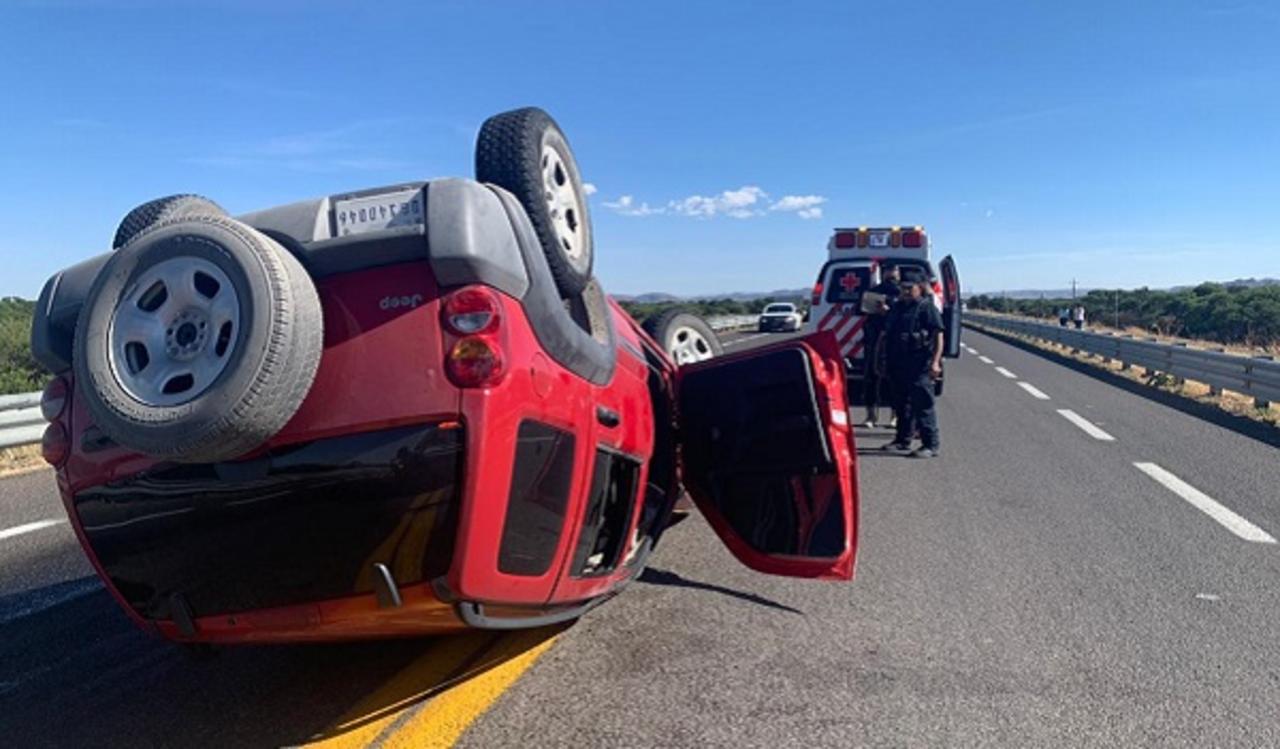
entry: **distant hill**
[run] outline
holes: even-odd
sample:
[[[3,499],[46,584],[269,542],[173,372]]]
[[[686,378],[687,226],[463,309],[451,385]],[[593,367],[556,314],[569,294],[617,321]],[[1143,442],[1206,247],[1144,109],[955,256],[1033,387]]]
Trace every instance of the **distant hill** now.
[[[1026,289],[1004,290],[965,291],[965,296],[974,296],[980,294],[996,297],[1004,297],[1010,299],[1059,299],[1070,298],[1072,294],[1070,287],[1057,289]],[[1251,288],[1280,285],[1280,279],[1268,278],[1255,278],[1239,279],[1221,282],[1215,281],[1210,283],[1217,283],[1227,287]],[[1076,296],[1082,297],[1091,291],[1098,290],[1098,287],[1077,287]],[[1178,291],[1195,288],[1198,284],[1191,284],[1167,288],[1161,290]],[[1112,291],[1115,287],[1101,287],[1101,290]]]
[[[1221,282],[1223,286],[1230,287],[1253,288],[1280,285],[1280,279],[1270,278],[1264,278],[1258,279],[1253,277],[1245,279],[1238,279],[1230,281]],[[1195,288],[1195,285],[1186,285],[1171,288],[1174,291]]]
[[[965,296],[972,296],[980,294],[996,297],[1002,297],[1012,299],[1058,299],[1071,297],[1072,293],[1070,288],[1064,289],[1027,289],[984,291],[964,291]],[[1083,296],[1092,289],[1086,288],[1077,288],[1076,292],[1077,296]]]

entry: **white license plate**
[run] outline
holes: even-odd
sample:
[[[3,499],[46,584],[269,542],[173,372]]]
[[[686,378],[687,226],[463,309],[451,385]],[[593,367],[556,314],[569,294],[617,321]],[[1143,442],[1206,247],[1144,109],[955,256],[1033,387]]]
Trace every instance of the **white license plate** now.
[[[890,232],[886,231],[873,231],[869,233],[869,246],[875,248],[882,248],[889,247],[890,239]]]
[[[425,224],[424,193],[420,188],[334,201],[334,214],[338,236],[349,236],[398,227]]]

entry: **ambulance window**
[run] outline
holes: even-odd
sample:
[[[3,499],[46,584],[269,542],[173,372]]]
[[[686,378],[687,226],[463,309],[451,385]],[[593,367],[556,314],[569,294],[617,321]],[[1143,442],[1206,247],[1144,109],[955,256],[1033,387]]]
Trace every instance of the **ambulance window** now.
[[[900,271],[902,283],[911,283],[923,280],[928,280],[931,276],[931,274],[926,266],[919,264],[907,262],[899,262],[898,267]]]
[[[870,266],[856,266],[854,267],[837,267],[832,270],[827,288],[826,299],[827,303],[848,304],[860,305],[862,294],[871,286],[870,279]]]

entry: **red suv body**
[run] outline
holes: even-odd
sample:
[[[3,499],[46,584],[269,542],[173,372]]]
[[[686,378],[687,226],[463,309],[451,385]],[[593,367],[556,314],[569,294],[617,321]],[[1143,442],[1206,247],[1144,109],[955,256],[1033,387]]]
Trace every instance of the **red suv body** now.
[[[66,387],[66,399],[50,408],[52,441],[67,444],[56,466],[58,484],[76,534],[108,589],[138,624],[178,641],[231,642],[321,640],[434,633],[466,627],[515,628],[574,618],[612,595],[640,573],[685,487],[733,555],[760,572],[845,580],[852,576],[856,542],[856,467],[839,352],[827,333],[679,368],[597,284],[566,304],[559,296],[523,206],[503,189],[465,180],[439,180],[316,199],[239,217],[239,221],[277,242],[307,269],[323,309],[323,347],[315,377],[300,406],[280,431],[243,457],[207,462],[182,462],[150,456],[116,443],[99,428],[72,373],[70,340],[104,256],[64,271],[45,285],[33,334],[34,351]],[[343,232],[341,206],[401,200],[406,193],[421,201],[423,220]]]

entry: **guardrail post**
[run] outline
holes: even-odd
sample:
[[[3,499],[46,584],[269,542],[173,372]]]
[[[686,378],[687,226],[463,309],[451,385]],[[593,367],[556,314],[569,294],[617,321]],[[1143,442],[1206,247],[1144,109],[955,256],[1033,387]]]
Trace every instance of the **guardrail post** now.
[[[1210,383],[1209,388],[1209,396],[1222,396],[1222,389],[1218,386]],[[1210,350],[1216,353],[1226,353],[1225,347],[1217,347]]]
[[[1270,409],[1270,402],[1262,398],[1258,397],[1253,401],[1256,409]],[[1275,357],[1270,355],[1260,355],[1253,358],[1268,361],[1275,361]],[[1252,368],[1250,367],[1247,371],[1252,375]]]

